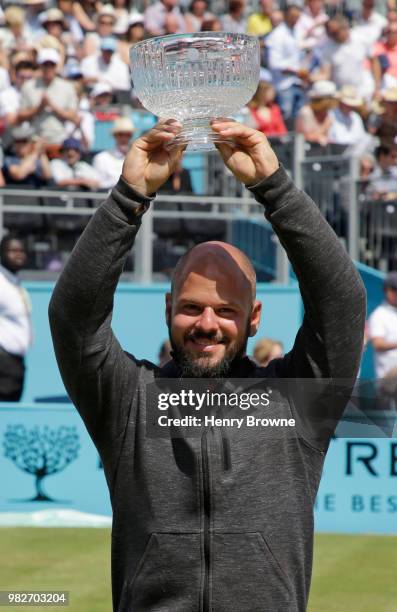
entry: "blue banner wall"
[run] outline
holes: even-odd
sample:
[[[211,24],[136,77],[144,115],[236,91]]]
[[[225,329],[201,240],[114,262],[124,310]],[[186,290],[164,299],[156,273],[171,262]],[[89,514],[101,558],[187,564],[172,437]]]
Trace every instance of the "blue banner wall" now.
[[[0,512],[26,512],[64,508],[90,513],[111,516],[111,510],[106,483],[97,453],[79,416],[72,405],[2,404],[0,408]],[[316,503],[316,531],[348,533],[397,533],[397,438],[337,438],[331,442]]]

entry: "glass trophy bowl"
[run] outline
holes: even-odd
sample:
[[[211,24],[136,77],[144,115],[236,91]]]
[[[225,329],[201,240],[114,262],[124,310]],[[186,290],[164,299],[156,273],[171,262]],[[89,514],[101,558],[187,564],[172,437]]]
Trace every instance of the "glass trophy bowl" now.
[[[260,59],[258,38],[252,36],[223,32],[203,32],[199,33],[172,35],[152,38],[136,44],[130,51],[132,80],[135,94],[145,108],[162,119],[175,118],[183,124],[182,131],[170,146],[188,142],[187,150],[214,150],[214,142],[222,142],[220,136],[213,132],[210,126],[211,119],[218,117],[230,117],[242,108],[252,97],[258,85],[260,68]]]

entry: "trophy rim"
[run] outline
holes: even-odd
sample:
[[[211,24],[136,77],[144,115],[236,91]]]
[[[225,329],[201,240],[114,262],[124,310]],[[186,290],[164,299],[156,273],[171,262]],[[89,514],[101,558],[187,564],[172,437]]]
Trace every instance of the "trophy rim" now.
[[[174,34],[159,36],[148,38],[135,44],[130,50],[130,56],[132,56],[133,52],[139,48],[146,46],[159,41],[168,40],[194,39],[205,38],[217,38],[222,39],[228,37],[237,40],[245,40],[248,42],[252,41],[254,43],[258,45],[259,43],[257,36],[247,34],[224,31],[210,32],[212,31],[206,31],[204,32],[198,32]]]

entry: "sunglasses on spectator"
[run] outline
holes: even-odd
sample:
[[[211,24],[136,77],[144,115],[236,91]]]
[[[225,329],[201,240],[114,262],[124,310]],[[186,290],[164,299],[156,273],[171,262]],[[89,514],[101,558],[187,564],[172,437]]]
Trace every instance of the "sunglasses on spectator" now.
[[[113,20],[106,20],[100,19],[99,22],[99,24],[103,25],[107,25],[111,26],[115,23],[114,22]]]

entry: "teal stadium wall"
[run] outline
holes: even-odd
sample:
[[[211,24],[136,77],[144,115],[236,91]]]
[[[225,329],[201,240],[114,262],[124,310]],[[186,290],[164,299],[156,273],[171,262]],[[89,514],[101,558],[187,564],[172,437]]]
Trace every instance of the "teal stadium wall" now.
[[[137,357],[156,361],[160,344],[168,337],[164,312],[165,294],[169,286],[164,284],[146,286],[124,283],[120,283],[116,292],[113,322],[113,329],[123,348]],[[51,340],[47,312],[53,284],[41,282],[27,282],[23,284],[31,296],[32,312],[35,340],[27,358],[27,377],[23,401],[30,402],[39,397],[61,395],[65,393],[56,363]],[[286,287],[269,284],[259,284],[258,289],[258,297],[263,303],[263,313],[261,325],[256,337],[250,339],[248,348],[251,352],[254,342],[265,335],[282,341],[286,350],[290,349],[301,320],[301,300],[296,284]]]

